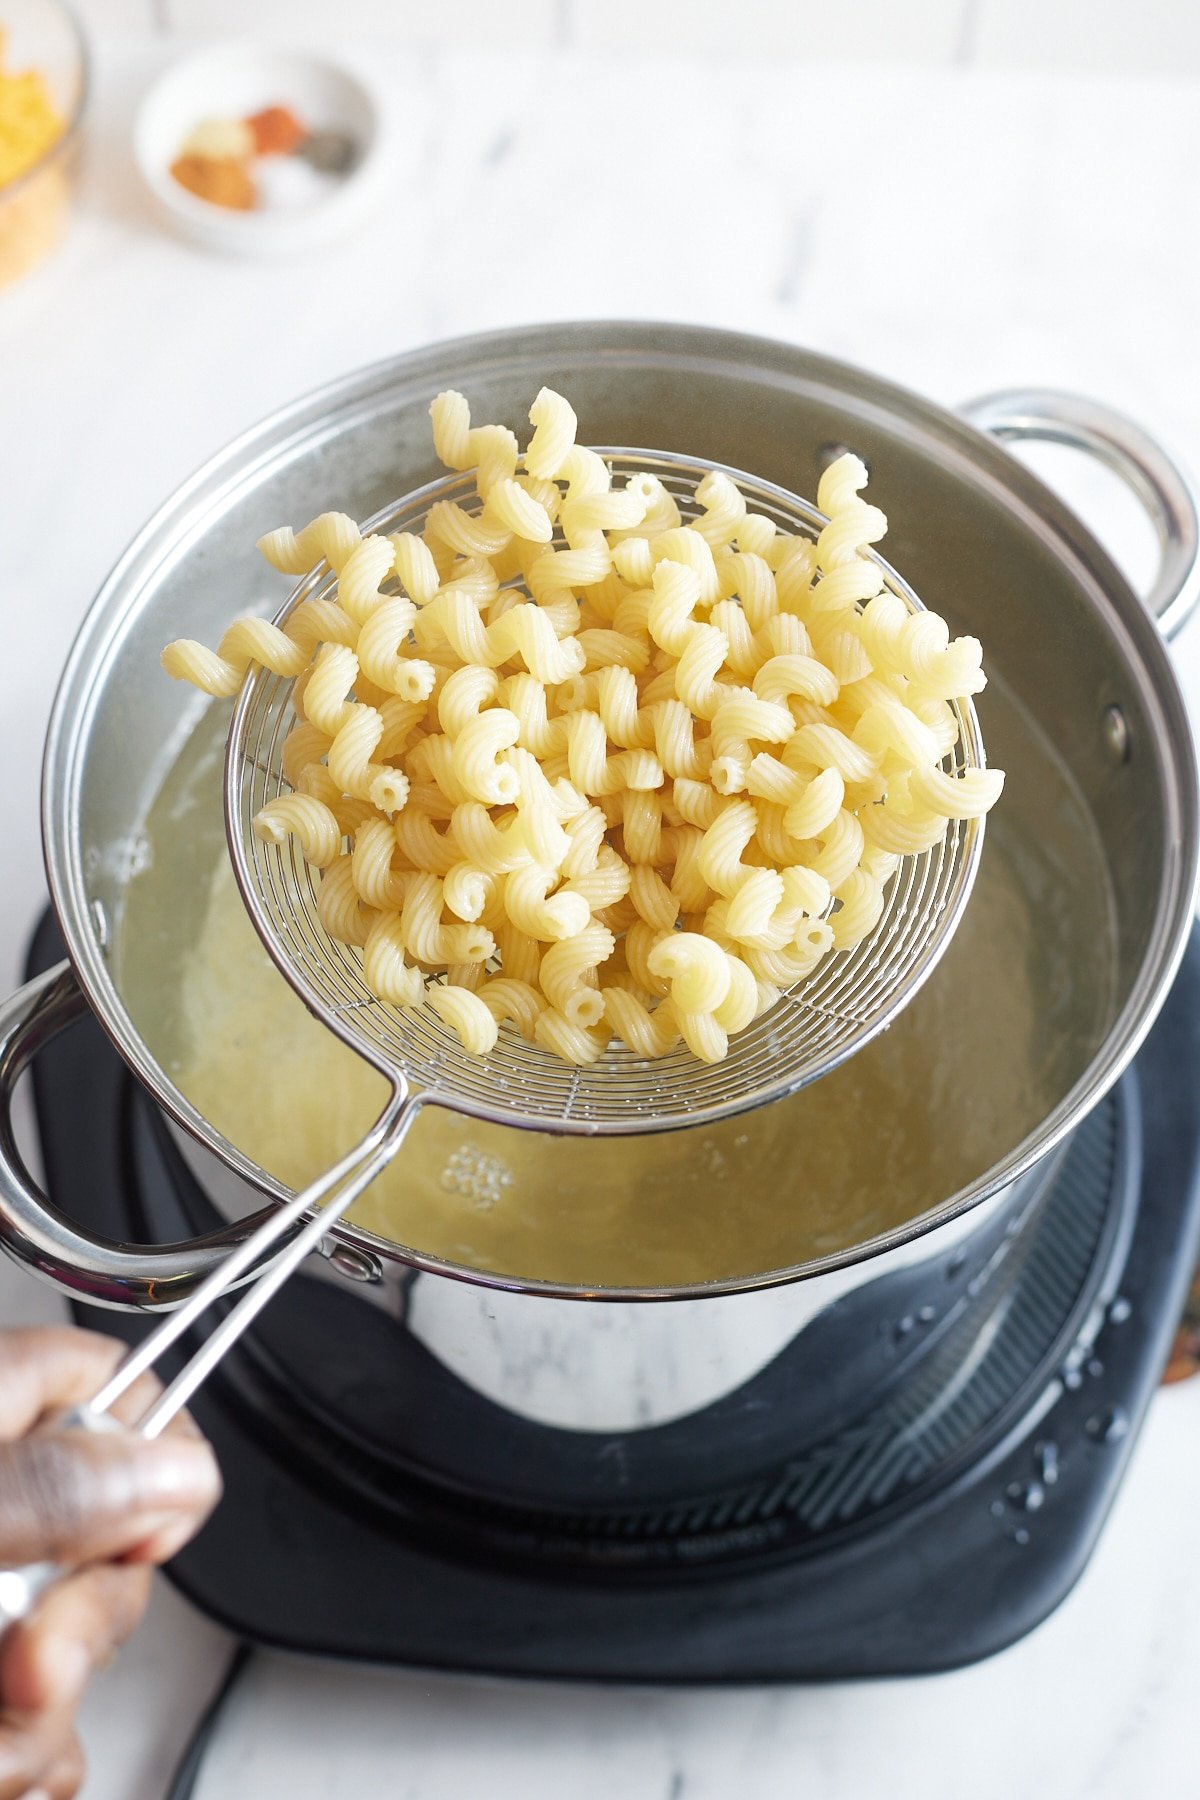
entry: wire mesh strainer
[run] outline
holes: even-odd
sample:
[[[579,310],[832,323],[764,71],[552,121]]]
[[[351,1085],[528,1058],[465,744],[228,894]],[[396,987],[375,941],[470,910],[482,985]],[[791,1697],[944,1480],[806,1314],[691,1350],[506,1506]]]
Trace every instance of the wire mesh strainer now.
[[[282,744],[293,722],[292,683],[261,670],[246,680],[235,708],[227,745],[224,784],[227,835],[236,878],[252,919],[270,955],[312,1013],[389,1079],[392,1099],[361,1143],[247,1237],[189,1298],[132,1351],[102,1390],[66,1422],[93,1429],[111,1426],[110,1408],[215,1301],[247,1277],[253,1283],[137,1424],[138,1431],[153,1437],[180,1410],[278,1288],[394,1155],[420,1106],[433,1102],[497,1124],[568,1134],[628,1134],[706,1124],[782,1097],[833,1069],[889,1024],[930,974],[952,934],[970,894],[982,844],[983,820],[950,823],[943,843],[905,859],[889,883],[884,911],[872,932],[851,951],[831,953],[768,1012],[731,1040],[727,1060],[709,1068],[684,1051],[647,1062],[615,1043],[596,1064],[577,1069],[506,1031],[487,1058],[471,1057],[430,1009],[400,1010],[379,1002],[366,987],[357,953],[329,937],[317,917],[315,881],[290,839],[278,846],[260,841],[250,827],[262,805],[287,790],[281,767]],[[715,465],[665,453],[602,450],[615,474],[651,469],[670,488],[685,518],[695,515],[694,487]],[[826,520],[813,507],[773,485],[726,468],[750,504],[785,530],[815,537]],[[448,498],[478,508],[470,475],[440,479],[367,520],[365,531],[419,529],[432,502]],[[61,1572],[52,1562],[0,1572],[0,1631],[25,1614]],[[959,744],[941,765],[950,774],[985,765],[974,707],[958,703]],[[301,582],[277,617],[282,624],[302,599],[333,589],[334,575],[319,568]],[[876,557],[887,587],[915,611],[922,603],[883,560]]]
[[[493,1123],[581,1135],[626,1134],[710,1123],[783,1096],[829,1072],[887,1026],[927,978],[948,943],[971,891],[981,847],[983,820],[950,821],[944,840],[922,854],[906,856],[887,886],[884,910],[872,931],[851,951],[830,953],[766,1013],[730,1040],[727,1059],[708,1067],[682,1048],[662,1058],[643,1059],[615,1041],[597,1063],[577,1069],[505,1030],[487,1058],[470,1055],[431,1009],[399,1009],[376,999],[364,983],[359,952],[329,937],[317,916],[317,883],[291,838],[278,845],[256,838],[251,821],[268,801],[290,790],[281,772],[282,745],[293,723],[292,682],[262,670],[249,678],[238,700],[229,735],[225,773],[226,826],[235,875],[254,924],[272,958],[313,1013],[416,1103],[440,1103]],[[750,506],[785,531],[815,538],[827,520],[814,507],[777,486],[713,463],[662,452],[606,448],[600,452],[617,477],[648,469],[667,485],[686,520],[699,514],[694,488],[715,467],[734,479]],[[364,531],[419,531],[433,502],[453,499],[469,511],[482,508],[471,474],[441,478],[372,517]],[[960,741],[941,766],[952,775],[984,766],[984,751],[973,706],[955,702]],[[276,618],[282,624],[301,600],[333,591],[336,577],[319,569],[300,584]],[[889,588],[911,610],[923,610],[916,594],[883,560],[871,554]]]

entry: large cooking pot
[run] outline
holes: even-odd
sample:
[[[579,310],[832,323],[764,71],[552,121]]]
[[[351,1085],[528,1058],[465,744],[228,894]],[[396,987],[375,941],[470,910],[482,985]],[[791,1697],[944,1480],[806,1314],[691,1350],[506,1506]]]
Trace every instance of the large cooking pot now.
[[[932,607],[983,640],[992,683],[979,708],[990,759],[1011,772],[985,848],[981,887],[913,1035],[881,1039],[873,1089],[843,1092],[838,1133],[821,1127],[830,1082],[712,1131],[647,1138],[631,1164],[627,1146],[523,1138],[520,1190],[465,1227],[441,1173],[460,1154],[505,1163],[504,1134],[430,1109],[396,1159],[392,1201],[363,1207],[331,1232],[326,1264],[386,1306],[404,1289],[409,1320],[453,1367],[518,1408],[570,1424],[652,1423],[740,1381],[832,1302],[901,1265],[991,1243],[1033,1209],[1062,1140],[1113,1083],[1144,1037],[1173,978],[1192,919],[1197,866],[1197,779],[1188,716],[1162,639],[1186,617],[1198,595],[1196,495],[1175,464],[1129,422],[1088,403],[1046,393],[1001,395],[953,415],[870,375],[786,345],[705,329],[618,323],[513,330],[424,349],[345,379],[267,420],[214,459],[165,505],[124,555],[90,608],[63,675],[48,735],[43,783],[44,842],[51,895],[71,960],[18,992],[0,1012],[0,1235],[8,1252],[61,1289],[106,1305],[153,1309],[179,1302],[255,1223],[252,1209],[289,1191],[180,1090],[151,1004],[194,936],[220,831],[215,770],[203,867],[191,829],[149,853],[179,867],[156,934],[121,933],[128,894],[147,855],[145,823],[166,771],[204,710],[159,674],[160,646],[182,632],[213,641],[233,613],[268,601],[250,546],[263,530],[336,503],[362,518],[434,475],[426,408],[439,387],[462,388],[479,417],[518,423],[543,381],[570,393],[585,441],[658,445],[740,466],[804,494],[836,447],[853,447],[872,469],[872,495],[893,518],[887,553]],[[88,1236],[57,1212],[23,1167],[8,1119],[11,1088],[40,1045],[90,1007],[169,1122],[225,1222],[191,1243],[121,1246]],[[1143,603],[1078,519],[997,440],[1029,436],[1068,442],[1111,465],[1142,498],[1158,529],[1163,557],[1151,596]],[[1008,1036],[991,990],[982,1020],[975,969],[1005,959],[1026,1011]],[[1026,935],[1009,943],[1010,915],[982,899],[990,859],[1007,857]],[[938,1079],[925,1082],[922,1058],[934,1036],[941,1045]],[[952,1136],[959,1160],[930,1162],[926,1148]],[[852,1205],[834,1193],[857,1155]],[[900,1113],[924,1131],[900,1144]],[[554,1355],[555,1333],[568,1333],[570,1356]]]

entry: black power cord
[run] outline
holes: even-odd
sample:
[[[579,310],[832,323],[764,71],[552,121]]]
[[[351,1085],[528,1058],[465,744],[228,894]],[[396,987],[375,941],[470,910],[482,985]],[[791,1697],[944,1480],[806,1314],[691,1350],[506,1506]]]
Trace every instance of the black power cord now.
[[[164,1800],[192,1800],[204,1760],[228,1701],[238,1686],[252,1658],[253,1652],[249,1644],[242,1642],[237,1645],[218,1688],[197,1724],[165,1791]]]

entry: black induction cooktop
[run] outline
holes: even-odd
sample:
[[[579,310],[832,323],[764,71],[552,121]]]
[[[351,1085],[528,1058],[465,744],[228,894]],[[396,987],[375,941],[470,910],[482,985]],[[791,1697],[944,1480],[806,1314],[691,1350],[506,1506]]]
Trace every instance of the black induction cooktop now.
[[[346,1658],[547,1677],[669,1681],[795,1680],[930,1671],[980,1658],[1015,1640],[1053,1610],[1083,1569],[1119,1484],[1170,1345],[1200,1240],[1200,935],[1195,938],[1165,1009],[1131,1070],[1079,1128],[1061,1159],[983,1245],[858,1289],[855,1308],[818,1322],[731,1398],[621,1442],[518,1419],[461,1382],[393,1315],[326,1281],[294,1279],[199,1396],[194,1410],[221,1457],[227,1494],[215,1517],[168,1571],[193,1603],[248,1641]],[[211,1227],[216,1219],[147,1098],[93,1021],[87,1019],[41,1053],[33,1073],[50,1192],[62,1210],[115,1239],[168,1241]],[[820,1366],[851,1371],[834,1408],[796,1403],[816,1347]],[[144,1318],[77,1306],[79,1320],[134,1340],[149,1328]],[[771,1419],[771,1431],[752,1454],[728,1428],[734,1405]],[[49,917],[30,948],[31,974],[63,954]]]

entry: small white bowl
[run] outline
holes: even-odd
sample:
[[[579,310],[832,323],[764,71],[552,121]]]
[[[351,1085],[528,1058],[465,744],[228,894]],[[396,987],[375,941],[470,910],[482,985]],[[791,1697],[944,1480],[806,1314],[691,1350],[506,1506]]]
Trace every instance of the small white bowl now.
[[[134,128],[134,152],[139,169],[160,211],[181,231],[212,248],[240,255],[274,255],[303,251],[340,237],[384,197],[392,171],[392,135],[384,99],[363,76],[320,55],[236,41],[213,46],[172,66],[148,91],[138,111]],[[190,131],[205,119],[246,117],[274,104],[289,107],[314,131],[329,129],[347,133],[358,145],[358,161],[347,175],[331,181],[309,201],[240,212],[205,201],[181,186],[169,171]]]

